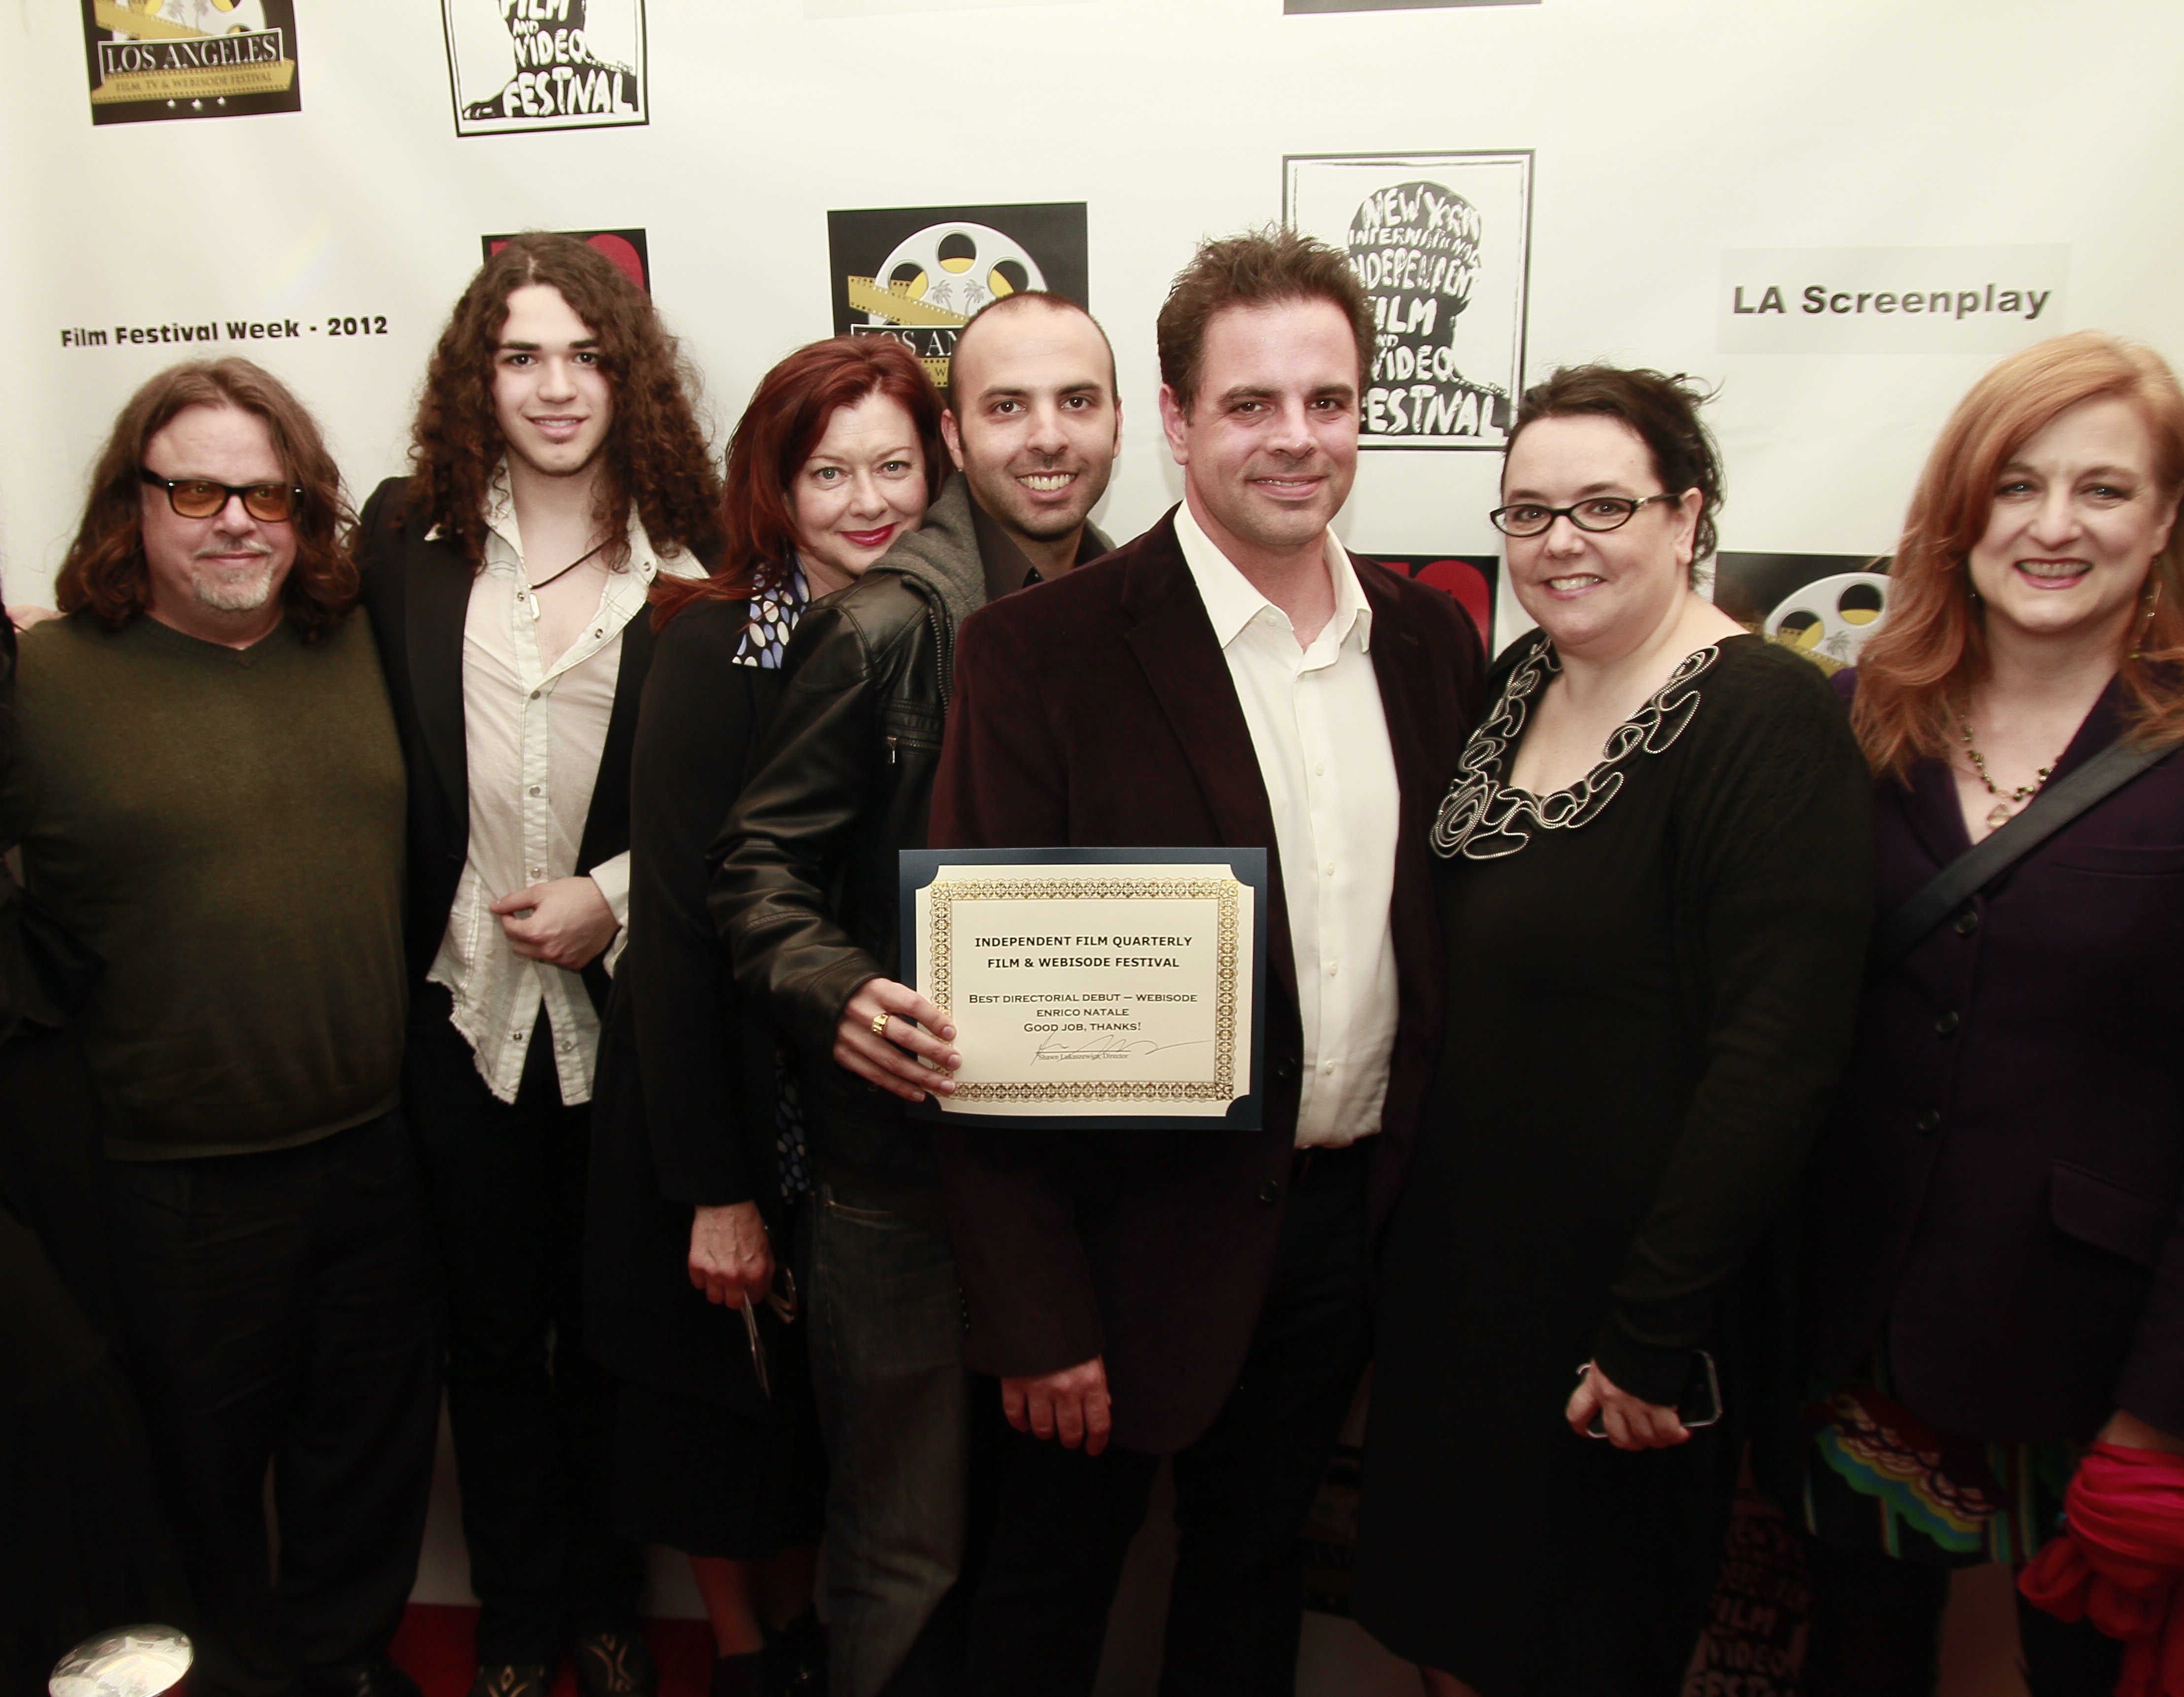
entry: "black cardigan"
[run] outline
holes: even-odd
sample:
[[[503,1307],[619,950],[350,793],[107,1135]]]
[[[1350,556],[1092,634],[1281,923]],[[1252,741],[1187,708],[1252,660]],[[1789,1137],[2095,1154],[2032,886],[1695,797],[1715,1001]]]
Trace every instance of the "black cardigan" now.
[[[743,785],[751,750],[779,691],[781,674],[733,661],[749,616],[744,602],[701,602],[679,613],[656,638],[636,727],[631,773],[629,940],[615,973],[594,1090],[594,1133],[586,1236],[586,1333],[592,1354],[620,1376],[755,1413],[762,1411],[740,1312],[710,1303],[688,1280],[687,1259],[694,1206],[757,1202],[782,1259],[788,1253],[775,1154],[773,1040],[769,1028],[743,1006],[707,907],[706,851]]]
[[[1995,1442],[2090,1438],[2118,1406],[2170,1433],[2184,1432],[2184,759],[2172,753],[2039,846],[1923,940],[1865,993],[1853,1058],[1810,1172],[1805,1275],[1808,1359],[1822,1373],[1853,1371],[1877,1340],[1886,1340],[1895,1396],[1935,1426]],[[1903,782],[1877,783],[1876,895],[1886,913],[1970,846],[1947,764],[1925,761]],[[2057,763],[2059,778],[2083,765],[2122,732],[2123,691],[2113,682]]]

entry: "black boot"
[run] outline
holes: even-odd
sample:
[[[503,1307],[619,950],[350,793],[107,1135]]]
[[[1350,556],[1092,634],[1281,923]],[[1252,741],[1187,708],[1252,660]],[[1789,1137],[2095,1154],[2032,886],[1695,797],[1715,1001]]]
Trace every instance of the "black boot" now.
[[[815,1612],[808,1610],[777,1633],[768,1630],[762,1689],[767,1697],[827,1697],[828,1689],[827,1635]]]

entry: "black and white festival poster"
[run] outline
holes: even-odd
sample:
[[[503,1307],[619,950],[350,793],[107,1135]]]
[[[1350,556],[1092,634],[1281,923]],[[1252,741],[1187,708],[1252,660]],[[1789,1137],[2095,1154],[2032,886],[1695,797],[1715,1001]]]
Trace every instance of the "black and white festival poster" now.
[[[81,0],[93,124],[224,117],[300,111],[293,0]]]
[[[1512,151],[1401,154],[1290,156],[1284,159],[1284,222],[1346,251],[1371,299],[1377,331],[1376,353],[1363,399],[1362,443],[1366,448],[1500,449],[1506,441],[1523,371],[1533,154]]]
[[[999,296],[1028,289],[1059,293],[1088,307],[1087,211],[1084,202],[947,208],[871,209],[828,213],[833,321],[836,334],[893,335],[917,353],[936,384],[944,386],[956,334],[978,309]]]
[[[644,0],[442,0],[455,128],[460,136],[639,125],[648,123]]]

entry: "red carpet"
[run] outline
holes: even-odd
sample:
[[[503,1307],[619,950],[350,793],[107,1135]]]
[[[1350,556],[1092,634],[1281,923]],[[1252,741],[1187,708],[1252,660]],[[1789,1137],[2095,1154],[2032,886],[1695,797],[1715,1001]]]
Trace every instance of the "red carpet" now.
[[[411,1604],[391,1650],[393,1661],[419,1682],[426,1697],[466,1697],[474,1673],[475,1608],[439,1605]],[[710,1629],[703,1620],[648,1620],[644,1624],[659,1666],[660,1697],[707,1697],[713,1652]],[[578,1697],[573,1675],[566,1657],[557,1672],[550,1697]]]

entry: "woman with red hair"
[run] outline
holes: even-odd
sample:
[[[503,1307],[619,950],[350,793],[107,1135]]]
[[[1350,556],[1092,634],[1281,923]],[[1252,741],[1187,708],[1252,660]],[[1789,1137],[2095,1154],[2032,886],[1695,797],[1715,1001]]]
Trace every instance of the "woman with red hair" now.
[[[2175,522],[2184,480],[2184,395],[2164,363],[2148,349],[2082,332],[2014,354],[1978,382],[1943,429],[1916,492],[1892,570],[1892,606],[1855,671],[1837,676],[1875,779],[1878,938],[1853,1058],[1810,1169],[1806,1265],[1808,1364],[1816,1375],[1803,1490],[1815,1592],[1806,1687],[1812,1697],[1932,1693],[1949,1569],[1996,1560],[2021,1566],[2058,1531],[2072,1475],[2094,1441],[2148,1455],[2184,1451],[2184,589]],[[2020,1602],[2025,1659],[2034,1697],[2087,1697],[2116,1689],[2120,1645]],[[2071,776],[2095,764],[2130,776],[2042,839],[2036,816],[2008,841],[2031,844],[1967,893],[1910,900],[2053,787],[2050,818],[2086,790]]]
[[[845,587],[920,522],[946,470],[937,394],[917,360],[897,340],[841,337],[798,349],[762,379],[733,436],[724,476],[725,564],[709,578],[655,585],[656,648],[644,695],[632,761],[629,945],[617,967],[599,1064],[588,1248],[588,1331],[593,1350],[621,1379],[610,1510],[621,1533],[686,1551],[716,1636],[712,1697],[818,1690],[826,1663],[811,1601],[825,1477],[792,1276],[807,1185],[796,1098],[770,1033],[741,1003],[707,905],[708,849],[727,815],[777,694],[784,646],[810,599]]]

